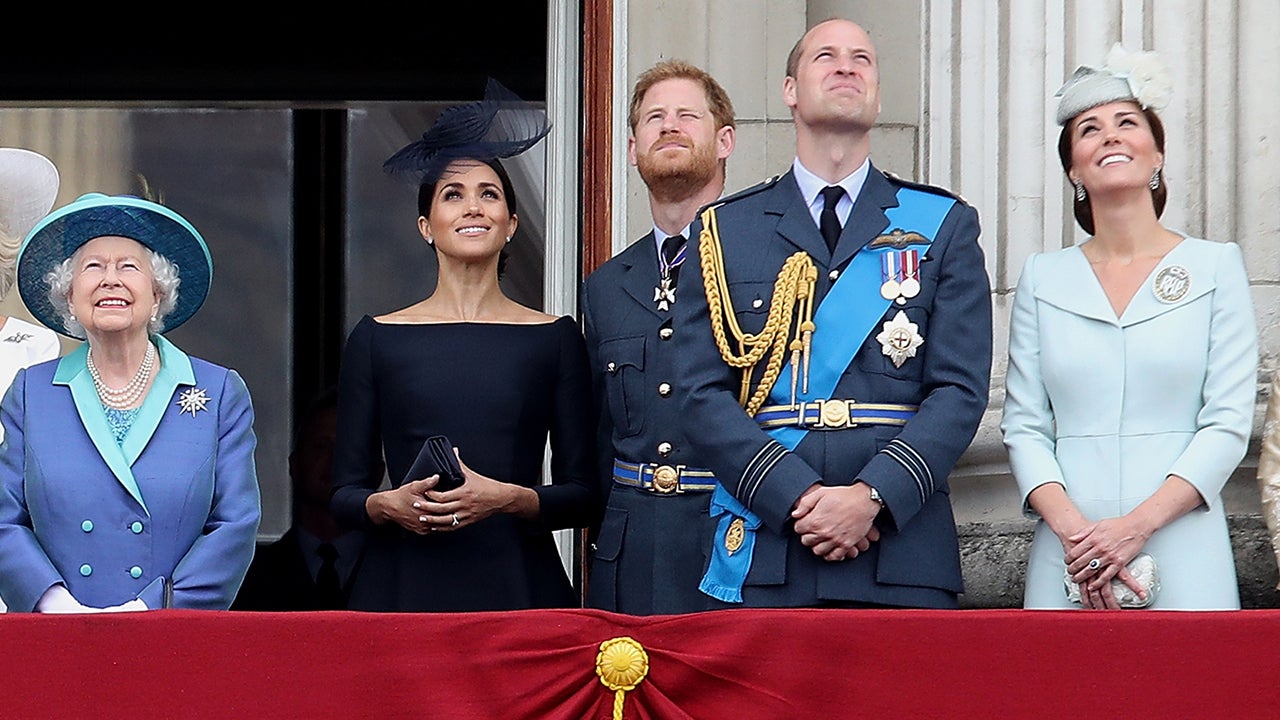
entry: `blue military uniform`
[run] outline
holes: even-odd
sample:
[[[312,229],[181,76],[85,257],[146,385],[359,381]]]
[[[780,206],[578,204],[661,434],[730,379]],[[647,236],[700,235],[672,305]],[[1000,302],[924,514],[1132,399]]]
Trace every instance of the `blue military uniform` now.
[[[652,231],[592,273],[583,284],[582,307],[589,355],[600,411],[598,444],[601,464],[599,475],[608,504],[594,543],[595,549],[587,585],[587,603],[590,607],[641,615],[689,612],[708,608],[709,598],[697,590],[706,565],[713,527],[708,515],[708,500],[714,479],[690,467],[696,464],[681,428],[674,356],[678,326],[673,326],[671,309],[661,310],[656,296],[661,270]],[[673,306],[686,302],[687,290]]]
[[[858,604],[951,608],[963,586],[947,476],[975,433],[987,404],[991,358],[991,308],[976,211],[949,192],[887,176],[872,165],[833,252],[828,250],[791,172],[720,201],[694,226],[713,225],[723,254],[720,290],[703,292],[703,263],[710,255],[691,254],[681,277],[681,302],[675,306],[676,356],[682,386],[682,417],[695,453],[716,475],[739,513],[760,525],[745,524],[749,553],[740,601],[749,608]],[[808,275],[815,307],[814,366],[820,366],[817,347],[845,342],[849,354],[829,370],[828,394],[805,394],[804,381],[791,386],[808,405],[787,411],[790,378],[784,373],[756,418],[743,411],[742,371],[729,366],[712,332],[710,294],[746,336],[761,332],[770,314],[781,268],[796,254],[813,265]],[[790,511],[811,484],[849,485],[860,479],[878,491],[886,506],[876,520],[882,538],[851,561],[826,561],[801,544],[791,526]],[[904,279],[898,258],[914,257],[912,291],[880,300],[879,262]],[[728,533],[719,530],[713,543],[727,558],[742,559],[744,527],[741,522]],[[854,333],[841,328],[845,316],[869,311],[868,326]],[[760,425],[766,417],[797,420],[785,430]],[[874,283],[852,272],[876,262]],[[752,388],[760,380],[764,361],[752,367]],[[916,218],[915,207],[928,208],[932,219]],[[844,294],[827,306],[822,304],[838,287]],[[706,253],[709,233],[703,233],[701,250]]]

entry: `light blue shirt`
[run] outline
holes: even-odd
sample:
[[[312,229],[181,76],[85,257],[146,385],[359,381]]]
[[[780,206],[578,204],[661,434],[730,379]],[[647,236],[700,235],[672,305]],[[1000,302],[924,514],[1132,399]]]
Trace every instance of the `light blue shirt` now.
[[[825,204],[820,192],[830,184],[811,172],[796,158],[793,162],[793,172],[796,182],[805,201],[816,226],[820,226],[820,216]],[[837,203],[836,212],[842,228],[846,223],[853,205],[863,186],[869,172],[869,156],[859,168],[835,184],[844,188],[847,192]]]
[[[662,258],[662,250],[663,244],[668,237],[672,237],[659,228],[655,224],[653,227],[653,232],[655,239],[655,245],[658,257]],[[685,226],[678,234],[684,236],[688,241],[690,230],[692,223]]]

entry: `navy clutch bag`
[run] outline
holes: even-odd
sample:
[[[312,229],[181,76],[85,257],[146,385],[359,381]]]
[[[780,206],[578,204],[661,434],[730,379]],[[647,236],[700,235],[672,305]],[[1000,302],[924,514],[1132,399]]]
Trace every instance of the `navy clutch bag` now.
[[[418,480],[434,475],[440,475],[439,480],[434,489],[441,491],[451,490],[461,486],[465,479],[452,444],[445,435],[436,435],[430,437],[425,441],[412,466],[404,478],[404,482]]]

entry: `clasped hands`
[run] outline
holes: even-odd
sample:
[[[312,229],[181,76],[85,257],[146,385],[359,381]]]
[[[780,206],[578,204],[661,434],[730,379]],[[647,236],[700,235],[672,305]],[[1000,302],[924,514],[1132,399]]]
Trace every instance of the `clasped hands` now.
[[[803,544],[816,555],[828,561],[840,561],[853,558],[869,549],[871,543],[880,540],[880,531],[873,523],[881,508],[880,504],[870,498],[869,487],[862,482],[849,486],[833,486],[813,485],[802,494],[791,514],[794,530]]]
[[[1065,564],[1074,582],[1080,585],[1081,605],[1087,609],[1120,609],[1119,604],[1115,597],[1110,584],[1112,579],[1118,579],[1138,594],[1145,597],[1145,592],[1126,567],[1143,548],[1145,539],[1133,524],[1124,517],[1106,519],[1079,527],[1063,540]]]
[[[459,455],[459,461],[465,480],[462,486],[448,491],[434,491],[440,475],[432,475],[422,479],[411,481],[385,493],[389,500],[382,505],[386,518],[417,534],[424,535],[436,532],[451,532],[470,525],[491,515],[497,510],[498,482],[469,468]]]

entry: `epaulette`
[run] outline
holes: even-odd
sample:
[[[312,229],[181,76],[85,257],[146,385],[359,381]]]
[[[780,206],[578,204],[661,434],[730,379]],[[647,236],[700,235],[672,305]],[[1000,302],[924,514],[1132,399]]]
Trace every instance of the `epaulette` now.
[[[749,187],[718,199],[704,206],[698,210],[697,216],[700,216],[707,208],[716,207],[753,195],[771,187],[784,175],[778,174]]]
[[[966,205],[971,205],[964,197],[944,187],[917,182],[903,178],[889,171],[881,170],[885,177],[894,183],[909,188],[931,193],[945,196],[956,200]]]

